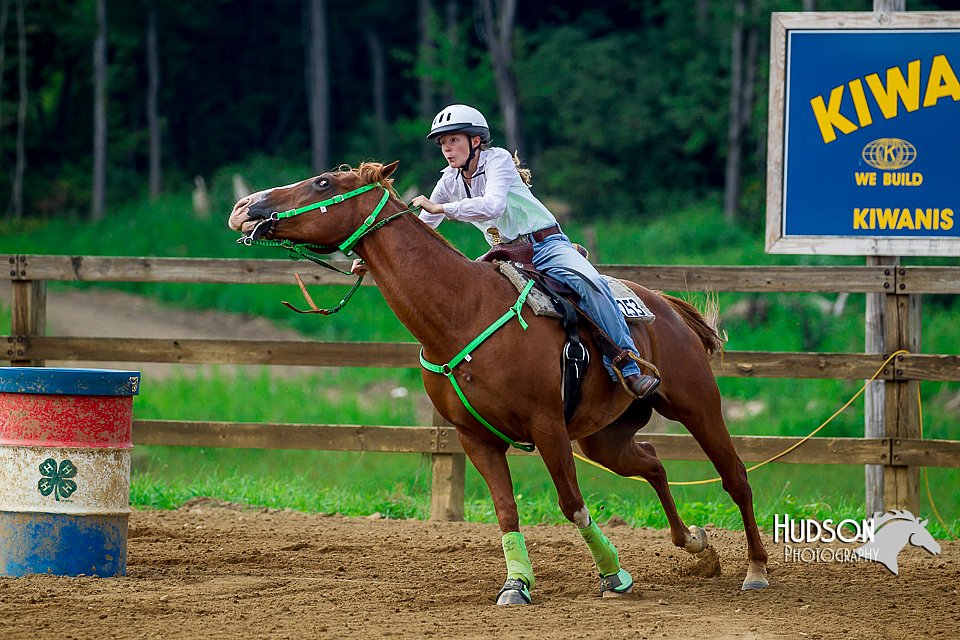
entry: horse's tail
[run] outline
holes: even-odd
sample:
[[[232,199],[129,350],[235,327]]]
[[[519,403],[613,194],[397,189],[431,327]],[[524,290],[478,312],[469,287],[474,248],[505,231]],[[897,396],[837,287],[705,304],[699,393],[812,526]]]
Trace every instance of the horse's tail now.
[[[698,336],[709,358],[721,353],[726,339],[720,333],[717,328],[719,316],[719,304],[716,298],[708,298],[705,312],[701,313],[698,309],[691,304],[679,298],[661,292],[660,295],[669,303],[685,322]]]

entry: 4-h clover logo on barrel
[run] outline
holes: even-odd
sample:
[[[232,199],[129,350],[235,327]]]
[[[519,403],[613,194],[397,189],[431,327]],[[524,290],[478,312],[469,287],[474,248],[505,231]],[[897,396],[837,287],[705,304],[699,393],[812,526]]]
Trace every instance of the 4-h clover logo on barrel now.
[[[52,458],[48,458],[38,466],[43,477],[38,481],[38,490],[44,496],[54,495],[56,501],[69,498],[77,489],[77,483],[72,480],[77,474],[77,468],[71,460],[65,459],[58,466],[56,460]]]
[[[133,397],[138,394],[141,380],[137,371],[98,369],[70,369],[39,367],[0,367],[0,526],[0,575],[17,577],[30,574],[118,576],[126,575]]]

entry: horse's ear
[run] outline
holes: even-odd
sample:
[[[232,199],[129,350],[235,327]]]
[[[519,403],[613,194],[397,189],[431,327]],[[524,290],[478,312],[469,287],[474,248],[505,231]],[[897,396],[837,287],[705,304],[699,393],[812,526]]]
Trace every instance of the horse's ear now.
[[[395,171],[399,164],[399,160],[397,160],[385,166],[382,169],[382,178],[386,179]]]
[[[929,521],[929,519],[925,519],[919,523],[922,527],[926,528],[927,525]]]

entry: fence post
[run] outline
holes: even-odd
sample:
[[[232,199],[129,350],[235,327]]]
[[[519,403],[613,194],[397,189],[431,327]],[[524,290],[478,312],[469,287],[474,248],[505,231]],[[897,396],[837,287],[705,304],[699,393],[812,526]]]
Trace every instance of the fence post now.
[[[11,335],[7,349],[7,358],[12,366],[44,366],[44,362],[40,360],[30,360],[24,356],[25,341],[30,336],[41,336],[45,334],[46,326],[46,281],[12,280]],[[24,257],[18,256],[18,260]]]
[[[447,438],[441,436],[441,427],[452,426],[434,410],[432,423],[438,435],[436,440],[438,452],[430,453],[432,474],[431,491],[431,505],[430,520],[439,521],[464,521],[464,514],[465,453],[443,453],[442,449],[448,446]]]
[[[887,293],[866,293],[865,329],[865,352],[869,354],[892,353],[898,349],[889,340],[886,325],[894,322],[893,318],[887,316],[885,312]],[[864,399],[865,414],[864,421],[864,437],[886,438],[885,404],[886,382],[882,379],[878,379],[865,390]],[[884,483],[885,467],[878,465],[865,465],[865,490],[866,512],[868,516],[876,512],[883,511],[884,501]],[[865,263],[869,266],[885,267],[884,277],[892,275],[899,264],[899,258],[892,256],[868,256]]]
[[[919,467],[898,464],[899,456],[896,452],[900,438],[920,438],[918,397],[919,393],[919,380],[902,380],[899,364],[904,356],[899,356],[893,363],[897,379],[885,385],[884,412],[884,435],[893,442],[893,455],[889,465],[884,466],[883,495],[884,510],[906,509],[917,515],[919,509]],[[892,344],[890,353],[898,349],[905,349],[913,353],[919,352],[921,345],[920,295],[904,295],[888,294],[886,298],[886,338],[888,346]],[[903,271],[898,268],[898,275],[904,275]]]

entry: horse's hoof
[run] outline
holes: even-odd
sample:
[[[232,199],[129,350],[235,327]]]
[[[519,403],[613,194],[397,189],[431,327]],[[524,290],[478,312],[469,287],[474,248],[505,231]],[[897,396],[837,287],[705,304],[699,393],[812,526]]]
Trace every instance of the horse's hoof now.
[[[761,581],[745,581],[741,588],[742,591],[757,590],[769,587],[769,583],[766,579]]]
[[[689,527],[690,537],[684,546],[684,550],[692,554],[696,554],[704,551],[707,547],[707,532],[701,527],[692,525]]]
[[[529,590],[527,586],[522,580],[516,579],[508,579],[498,594],[497,601],[497,605],[525,605],[531,603],[531,598]]]
[[[604,598],[618,598],[623,597],[631,593],[633,589],[633,584],[625,590],[621,592],[610,590],[601,592],[601,596]]]
[[[763,589],[769,586],[766,568],[763,564],[751,561],[748,567],[747,574],[741,589],[743,591]]]
[[[626,570],[620,569],[618,573],[607,576],[600,576],[600,588],[602,597],[620,597],[632,592],[634,584],[632,577]]]

